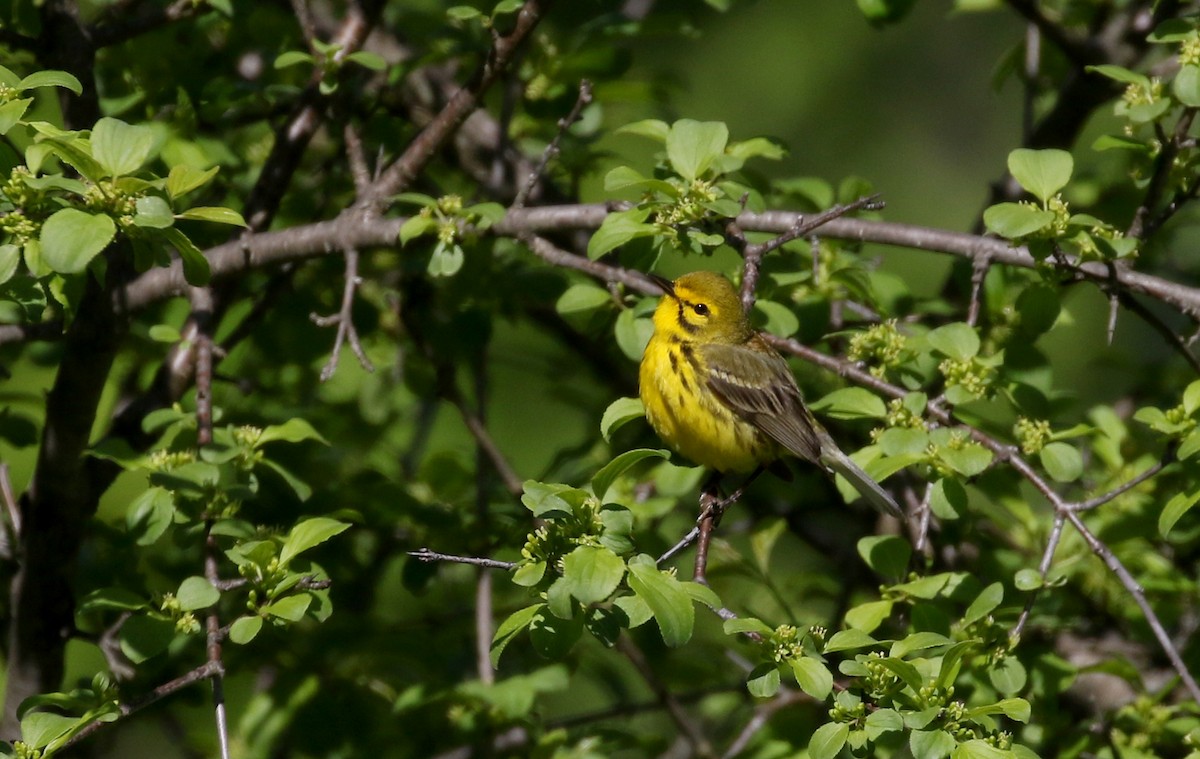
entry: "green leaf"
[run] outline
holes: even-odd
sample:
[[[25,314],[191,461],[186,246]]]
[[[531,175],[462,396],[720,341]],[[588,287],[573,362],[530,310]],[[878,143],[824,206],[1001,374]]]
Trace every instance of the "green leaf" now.
[[[255,615],[253,616],[243,616],[234,621],[230,626],[229,635],[230,641],[238,645],[245,645],[252,641],[259,633],[263,626],[263,618]]]
[[[531,561],[518,566],[514,571],[512,579],[514,584],[524,587],[533,587],[540,583],[544,576],[547,568],[546,562],[542,561]]]
[[[886,406],[880,398],[866,389],[858,387],[847,387],[832,392],[810,404],[811,410],[821,412],[833,418],[845,420],[866,419],[885,419],[887,414]]]
[[[381,71],[386,70],[387,64],[386,60],[378,54],[370,51],[360,50],[350,54],[345,57],[345,61],[354,63],[370,70],[377,71]]]
[[[123,176],[135,172],[147,162],[155,146],[155,133],[150,127],[142,125],[131,125],[112,117],[104,117],[99,120],[93,128],[91,135],[92,156],[110,176]]]
[[[206,185],[217,175],[219,168],[215,166],[203,171],[186,164],[178,164],[171,168],[167,179],[166,190],[171,199],[176,199]]]
[[[161,234],[174,246],[180,255],[186,281],[195,286],[202,286],[208,283],[211,273],[208,261],[203,254],[181,230],[173,226],[162,230]]]
[[[811,759],[834,759],[839,753],[845,744],[849,735],[850,727],[849,723],[835,723],[831,722],[823,725],[813,732],[808,745],[808,754]]]
[[[8,281],[15,273],[21,260],[21,251],[19,247],[13,244],[0,244],[0,285]]]
[[[1016,658],[1012,656],[1007,656],[999,661],[988,673],[989,680],[999,693],[1006,695],[1014,694],[1020,692],[1025,688],[1027,681],[1027,671],[1023,664]],[[1024,704],[1026,718],[1019,721],[1028,721],[1028,704]],[[1025,702],[1020,699],[1011,699],[1015,701]]]
[[[631,594],[619,597],[613,602],[613,606],[624,612],[629,621],[628,626],[631,629],[641,626],[654,617],[650,608],[642,598],[636,595]]]
[[[758,299],[754,305],[754,311],[763,317],[762,329],[773,334],[786,337],[794,334],[799,330],[800,324],[798,317],[791,309],[784,305],[773,301]],[[722,237],[718,236],[712,245],[719,245],[725,241]]]
[[[316,440],[326,445],[330,444],[307,420],[301,417],[293,417],[282,424],[269,426],[265,428],[255,442],[255,449],[269,442],[282,441],[292,443],[297,443],[310,440]]]
[[[962,622],[965,626],[980,620],[992,612],[1003,600],[1003,585],[999,582],[994,582],[986,587],[975,599],[970,605],[964,614]]]
[[[1170,498],[1160,514],[1158,521],[1159,533],[1165,538],[1178,521],[1200,500],[1200,490],[1188,489],[1177,493]]]
[[[447,9],[446,14],[452,21],[462,22],[478,18],[482,18],[483,13],[474,7],[462,5],[463,6],[454,6]]]
[[[981,739],[973,739],[957,745],[952,754],[952,759],[1011,759],[1011,752],[997,748]]]
[[[1049,475],[1056,481],[1065,483],[1076,481],[1083,473],[1083,463],[1081,455],[1075,447],[1069,444],[1060,442],[1052,442],[1043,447],[1039,454],[1039,459]]]
[[[976,443],[968,443],[960,448],[939,448],[939,457],[957,473],[968,478],[976,476],[986,470],[993,460],[993,455],[991,451]]]
[[[52,86],[65,88],[77,95],[82,94],[83,89],[81,83],[76,77],[64,71],[56,70],[45,70],[35,72],[25,77],[16,85],[18,90],[24,90]]]
[[[923,456],[929,444],[929,432],[923,428],[893,427],[884,430],[879,437],[878,444],[881,451],[888,457],[895,457],[907,455]]]
[[[901,678],[905,683],[909,687],[915,692],[919,692],[924,682],[924,678],[918,669],[911,663],[891,657],[878,659],[879,664]]]
[[[907,540],[898,536],[887,535],[883,536],[867,536],[859,540],[857,544],[858,553],[870,568],[885,578],[896,580],[907,576],[912,550]]]
[[[700,603],[715,611],[722,609],[723,605],[718,595],[710,587],[697,582],[685,581],[680,583],[681,587],[695,602]]]
[[[505,619],[498,627],[493,636],[490,649],[490,659],[493,667],[497,667],[503,651],[507,646],[517,635],[528,627],[534,618],[541,614],[545,609],[544,604],[536,604],[518,610]]]
[[[1008,167],[1015,180],[1025,189],[1045,203],[1063,188],[1070,180],[1073,170],[1073,159],[1070,153],[1057,149],[1047,149],[1037,150],[1022,148],[1011,151],[1008,157]]]
[[[957,744],[956,740],[948,733],[942,730],[931,730],[929,731],[914,731],[910,734],[909,747],[914,759],[943,759],[954,749]]]
[[[902,731],[905,727],[903,718],[895,709],[883,708],[868,714],[864,724],[868,739],[874,741],[878,739],[883,733]]]
[[[277,70],[296,65],[315,63],[312,55],[306,52],[295,50],[287,51],[277,56],[272,66]]]
[[[648,318],[638,317],[633,309],[624,309],[618,316],[614,326],[614,336],[622,352],[632,360],[639,361],[654,330],[653,322]]]
[[[264,606],[262,612],[271,616],[291,622],[298,622],[304,616],[312,601],[312,596],[305,594],[299,594],[282,597]]]
[[[460,271],[465,261],[465,251],[460,245],[439,242],[435,247],[427,266],[427,272],[434,277],[451,277]]]
[[[983,218],[986,228],[992,233],[1009,240],[1017,240],[1045,229],[1056,219],[1053,212],[1018,203],[1004,202],[990,207],[984,210]]]
[[[797,683],[803,691],[819,701],[823,701],[832,690],[833,680],[831,672],[823,663],[814,658],[806,656],[801,656],[790,660],[792,671]]]
[[[950,520],[959,518],[966,510],[968,501],[966,491],[962,484],[957,479],[950,477],[943,477],[934,483],[931,491],[930,506],[931,510],[939,519]]]
[[[665,143],[670,131],[670,126],[663,121],[655,119],[647,119],[628,124],[616,130],[616,134],[632,134],[650,138],[660,143]]]
[[[183,580],[176,592],[176,597],[184,611],[193,611],[207,608],[218,602],[220,598],[220,593],[205,577],[193,576]]]
[[[0,135],[4,135],[15,125],[19,122],[33,102],[33,98],[23,98],[9,101],[0,105]]]
[[[1146,76],[1119,66],[1106,64],[1104,65],[1094,65],[1085,67],[1087,71],[1099,74],[1106,77],[1125,84],[1133,84],[1145,88],[1149,88],[1150,82]]]
[[[941,634],[928,631],[920,631],[911,634],[900,640],[894,642],[889,653],[890,657],[903,658],[915,651],[951,645],[953,641],[949,638]]]
[[[851,628],[834,633],[824,645],[823,653],[830,653],[865,648],[877,645],[879,641],[861,630]]]
[[[116,226],[111,218],[102,214],[93,215],[73,208],[64,208],[51,215],[42,226],[40,240],[42,262],[54,271],[61,273],[77,273],[83,271],[97,254],[105,249],[116,235]]]
[[[751,547],[757,568],[764,577],[769,575],[770,556],[777,541],[788,529],[788,524],[781,516],[765,520],[757,526],[751,536]]]
[[[611,436],[614,431],[629,422],[644,417],[645,413],[644,407],[640,398],[624,397],[612,402],[606,409],[602,417],[600,428],[605,441],[611,441]]]
[[[646,177],[631,167],[625,166],[618,166],[611,170],[605,175],[604,184],[605,191],[611,193],[618,193],[623,191],[634,190],[641,192],[653,191],[662,193],[674,199],[680,195],[679,190],[673,185],[663,180]]]
[[[40,749],[67,735],[73,730],[80,725],[81,719],[77,717],[73,717],[44,711],[33,711],[26,714],[20,723],[22,741],[31,748]]]
[[[556,312],[564,315],[579,313],[587,313],[606,306],[610,307],[614,305],[612,294],[607,289],[591,284],[576,284],[571,286],[560,296],[555,305]]]
[[[882,600],[861,604],[852,608],[845,613],[845,621],[848,626],[866,633],[870,633],[879,627],[891,614],[893,602],[888,600]]]
[[[608,598],[616,589],[624,577],[626,569],[625,562],[611,551],[605,548],[584,545],[576,548],[563,558],[563,576],[568,592],[583,604],[598,603]]]
[[[148,601],[139,595],[123,588],[117,587],[106,587],[94,590],[87,594],[79,603],[77,609],[78,613],[86,613],[105,610],[132,611],[148,608]]]
[[[627,470],[638,463],[649,458],[669,458],[669,451],[662,449],[636,449],[622,453],[616,457],[595,474],[592,480],[593,493],[600,499],[604,500],[609,488]]]
[[[781,679],[778,667],[772,662],[763,662],[754,667],[747,679],[746,686],[750,694],[757,698],[770,698],[777,694],[781,685]]]
[[[206,221],[244,227],[248,226],[241,214],[233,209],[222,207],[210,207],[202,206],[188,209],[178,214],[178,218],[182,219]]]
[[[300,522],[292,528],[280,551],[279,562],[285,566],[296,556],[322,543],[346,530],[350,524],[326,517],[313,517]]]
[[[648,604],[657,622],[664,642],[670,647],[678,647],[687,642],[692,635],[694,623],[694,609],[691,599],[675,577],[659,570],[647,556],[645,562],[630,562],[628,581],[630,588]]]
[[[737,635],[745,633],[754,633],[767,637],[773,634],[774,630],[759,619],[752,617],[738,617],[725,620],[723,626],[723,630],[726,635]]]
[[[139,664],[164,651],[175,636],[175,625],[172,621],[155,616],[137,615],[128,619],[121,627],[119,634],[120,649],[134,664]]]
[[[608,214],[589,240],[587,250],[588,258],[595,260],[609,252],[637,238],[648,237],[657,234],[659,227],[644,222],[649,214],[649,209],[636,207],[623,211],[619,211]]]
[[[1200,107],[1200,66],[1189,64],[1181,67],[1172,81],[1172,91],[1176,98],[1183,104],[1190,107]]]
[[[1025,568],[1020,570],[1015,574],[1014,581],[1014,585],[1018,590],[1025,591],[1031,591],[1039,589],[1043,587],[1045,583],[1044,579],[1038,571],[1030,568]]]
[[[1050,330],[1060,315],[1062,295],[1060,289],[1044,285],[1031,285],[1023,288],[1017,298],[1015,306],[1019,317],[1018,327],[1023,334],[1034,336],[1040,335]]]
[[[163,198],[153,195],[149,195],[138,199],[136,203],[136,213],[133,220],[134,224],[138,227],[159,229],[172,226],[174,222],[174,215],[169,205]]]
[[[438,223],[435,219],[418,215],[413,215],[406,220],[402,225],[399,232],[399,240],[402,246],[406,245],[412,240],[427,234],[437,231]]]
[[[675,171],[684,179],[690,181],[704,174],[713,163],[724,154],[729,135],[727,126],[720,122],[701,122],[690,119],[681,119],[672,125],[666,137],[666,144],[668,159]]]
[[[945,325],[929,332],[926,336],[926,340],[931,348],[953,359],[964,361],[968,360],[977,355],[980,349],[980,339],[975,329],[966,323],[958,322]]]

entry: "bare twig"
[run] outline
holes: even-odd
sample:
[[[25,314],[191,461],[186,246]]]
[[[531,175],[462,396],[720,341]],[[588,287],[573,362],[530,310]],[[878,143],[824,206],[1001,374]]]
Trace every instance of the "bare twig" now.
[[[523,208],[538,182],[545,172],[550,160],[558,155],[560,149],[559,145],[563,136],[570,127],[581,118],[583,109],[593,101],[593,90],[592,83],[586,79],[580,81],[579,93],[574,105],[567,115],[558,121],[558,129],[554,137],[545,149],[537,166],[530,174],[511,205],[511,208]]]
[[[221,626],[216,604],[206,614],[207,662],[213,670],[211,675],[213,704],[221,759],[230,759],[226,707],[223,684],[222,641]],[[213,521],[209,518],[206,522],[204,535],[205,547],[204,569],[206,578],[212,585],[220,580],[218,569],[218,558],[221,552],[215,536],[212,532]]]
[[[12,487],[9,464],[0,462],[0,493],[11,528],[11,538],[19,540],[21,532],[21,517],[19,505]]]
[[[322,382],[328,381],[336,372],[343,344],[348,342],[363,369],[372,373],[375,367],[366,354],[353,322],[352,311],[355,293],[361,282],[358,272],[359,256],[357,249],[347,248],[345,252],[345,270],[342,300],[338,313],[327,316],[320,316],[315,313],[310,314],[310,318],[317,326],[326,327],[336,325],[337,329],[334,343],[329,360],[321,371],[320,378]]]
[[[433,551],[427,548],[422,548],[415,551],[409,551],[408,555],[425,562],[443,561],[447,562],[467,564],[475,566],[510,571],[519,566],[514,562],[507,562],[481,557],[468,557],[452,555]]]

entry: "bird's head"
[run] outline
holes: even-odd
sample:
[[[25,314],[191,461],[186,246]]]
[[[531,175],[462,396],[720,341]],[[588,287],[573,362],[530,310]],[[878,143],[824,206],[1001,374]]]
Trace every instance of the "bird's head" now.
[[[675,335],[685,341],[705,343],[741,343],[753,334],[737,291],[727,278],[714,272],[698,271],[681,276],[672,283],[664,279],[654,278],[666,294],[659,302],[654,315],[655,330],[662,334]]]

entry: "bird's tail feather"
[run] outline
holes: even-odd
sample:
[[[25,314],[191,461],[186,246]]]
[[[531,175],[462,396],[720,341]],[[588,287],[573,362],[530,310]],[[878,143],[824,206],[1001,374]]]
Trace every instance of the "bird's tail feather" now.
[[[873,479],[856,464],[843,452],[834,446],[828,445],[822,447],[821,462],[843,477],[866,499],[869,504],[881,513],[903,519],[903,512],[893,498]]]

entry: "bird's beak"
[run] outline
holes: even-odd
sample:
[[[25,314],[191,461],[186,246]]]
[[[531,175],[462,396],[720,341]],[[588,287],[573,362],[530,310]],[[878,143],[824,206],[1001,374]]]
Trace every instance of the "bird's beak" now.
[[[662,289],[665,295],[675,298],[674,285],[670,280],[655,274],[647,274],[648,278]]]

